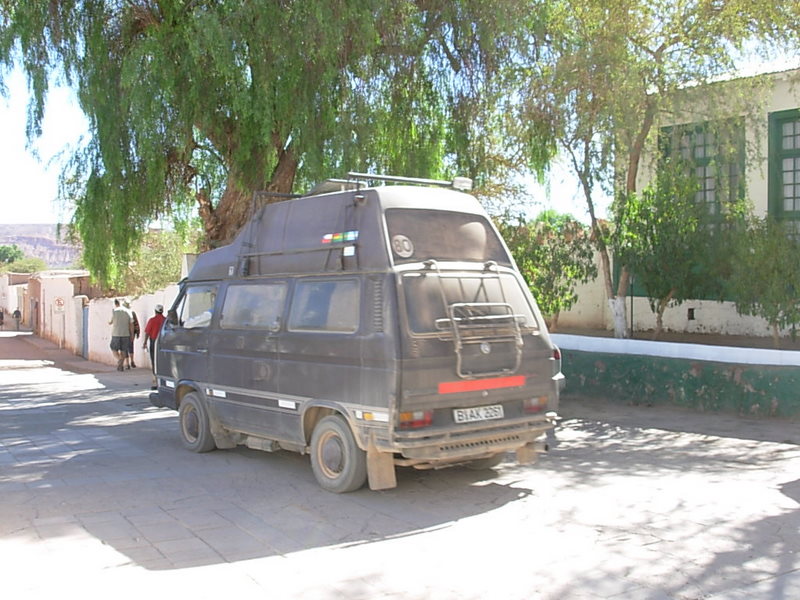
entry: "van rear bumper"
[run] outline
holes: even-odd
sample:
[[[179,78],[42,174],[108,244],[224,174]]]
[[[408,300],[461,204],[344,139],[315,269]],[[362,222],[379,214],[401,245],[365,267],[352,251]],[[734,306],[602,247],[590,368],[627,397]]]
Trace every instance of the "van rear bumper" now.
[[[402,432],[395,432],[393,439],[395,450],[404,457],[416,461],[425,461],[446,463],[464,461],[521,448],[530,445],[554,426],[557,416],[553,413],[548,413],[547,417],[542,417],[535,419],[522,419],[487,427],[485,424],[479,428],[450,427],[445,430]]]

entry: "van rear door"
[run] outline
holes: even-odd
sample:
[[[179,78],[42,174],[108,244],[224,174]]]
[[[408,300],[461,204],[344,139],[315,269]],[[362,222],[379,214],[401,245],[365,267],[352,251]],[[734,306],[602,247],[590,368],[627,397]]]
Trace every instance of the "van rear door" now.
[[[502,425],[503,421],[523,421],[530,418],[544,418],[544,412],[557,408],[557,392],[553,379],[553,348],[520,276],[511,269],[499,269],[495,264],[481,271],[447,270],[430,261],[427,269],[403,271],[399,274],[402,301],[406,322],[403,350],[403,374],[400,413],[428,412],[431,428],[451,428],[484,420]]]

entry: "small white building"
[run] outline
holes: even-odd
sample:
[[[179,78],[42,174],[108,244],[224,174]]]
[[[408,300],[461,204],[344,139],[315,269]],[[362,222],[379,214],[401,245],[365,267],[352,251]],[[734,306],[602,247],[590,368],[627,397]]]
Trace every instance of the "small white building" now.
[[[6,318],[10,318],[14,311],[19,309],[23,316],[23,321],[25,320],[24,299],[27,288],[28,280],[30,275],[27,273],[16,273],[6,272],[0,274],[0,310],[2,310]]]

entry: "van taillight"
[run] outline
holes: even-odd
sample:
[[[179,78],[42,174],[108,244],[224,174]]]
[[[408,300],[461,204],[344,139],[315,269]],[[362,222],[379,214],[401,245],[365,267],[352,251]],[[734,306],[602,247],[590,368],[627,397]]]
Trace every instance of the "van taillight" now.
[[[539,397],[527,399],[523,401],[523,408],[524,412],[529,413],[535,413],[540,412],[546,409],[548,405],[548,396],[541,396]]]
[[[416,411],[412,412],[400,412],[399,429],[408,429],[419,428],[429,426],[432,424],[433,416],[433,411]]]
[[[561,360],[561,353],[559,348],[555,346],[553,348],[553,359],[557,360]]]

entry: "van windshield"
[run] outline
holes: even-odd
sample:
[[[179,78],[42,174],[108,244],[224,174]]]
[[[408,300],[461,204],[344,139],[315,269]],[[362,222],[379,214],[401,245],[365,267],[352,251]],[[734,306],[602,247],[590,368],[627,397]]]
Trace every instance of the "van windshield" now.
[[[511,262],[495,231],[483,216],[456,212],[418,209],[401,209],[396,208],[386,210],[385,214],[393,257],[396,264],[425,261],[429,259],[459,261],[474,261],[485,262],[491,260],[503,265],[510,265]]]
[[[439,332],[449,328],[452,319],[464,321],[472,319],[490,322],[516,321],[522,330],[531,331],[540,328],[519,281],[511,274],[453,273],[413,272],[403,274],[403,285],[406,309],[411,332],[419,334]]]

